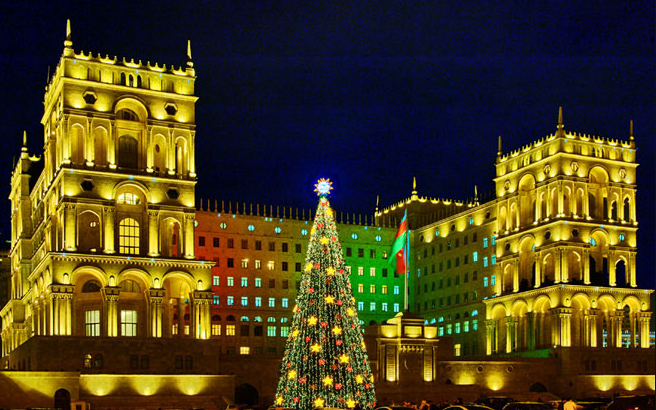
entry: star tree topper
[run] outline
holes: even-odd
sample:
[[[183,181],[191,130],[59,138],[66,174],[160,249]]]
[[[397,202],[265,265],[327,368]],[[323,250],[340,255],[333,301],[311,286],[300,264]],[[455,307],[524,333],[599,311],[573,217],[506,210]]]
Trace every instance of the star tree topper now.
[[[315,188],[314,192],[317,192],[318,197],[319,196],[326,196],[330,194],[331,189],[333,189],[331,180],[329,179],[322,178],[315,184]]]

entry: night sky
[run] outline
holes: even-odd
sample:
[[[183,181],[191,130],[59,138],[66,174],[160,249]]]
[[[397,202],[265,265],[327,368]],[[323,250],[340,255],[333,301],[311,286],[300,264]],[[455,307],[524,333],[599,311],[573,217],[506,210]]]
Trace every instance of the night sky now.
[[[383,207],[409,196],[415,175],[420,195],[459,199],[471,197],[475,183],[481,192],[492,188],[498,135],[502,135],[506,152],[555,132],[558,106],[563,105],[565,130],[628,140],[629,120],[633,118],[638,152],[639,287],[654,287],[655,82],[654,1],[619,1],[608,4],[592,1],[535,2],[537,6],[521,4],[491,5],[478,1],[432,2],[356,1],[357,5],[307,5],[302,2],[225,1],[199,6],[178,5],[170,8],[163,2],[144,2],[76,8],[61,2],[33,5],[3,2],[0,12],[2,78],[5,105],[2,114],[3,152],[0,156],[0,175],[6,175],[1,196],[8,197],[12,157],[19,155],[23,128],[28,131],[30,154],[42,154],[43,132],[40,122],[48,65],[54,69],[62,53],[66,18],[72,19],[74,49],[184,66],[187,38],[191,39],[197,78],[197,197],[314,208],[313,183],[322,176],[335,181],[331,202],[338,211],[373,214],[377,194]],[[0,240],[9,239],[9,202],[0,208]]]

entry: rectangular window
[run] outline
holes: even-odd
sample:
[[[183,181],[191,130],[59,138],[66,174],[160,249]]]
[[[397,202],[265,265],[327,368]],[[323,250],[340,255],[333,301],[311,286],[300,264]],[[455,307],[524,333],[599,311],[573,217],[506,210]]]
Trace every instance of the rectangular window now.
[[[347,257],[351,257],[352,255],[352,248],[348,247],[346,249],[346,255]]]
[[[250,332],[250,328],[248,324],[244,324],[240,325],[240,335],[243,336],[249,336]]]
[[[100,336],[100,310],[90,310],[85,312],[85,326],[86,336],[95,337]]]
[[[275,242],[269,242],[268,247],[270,252],[271,251],[275,251]]]
[[[211,332],[213,336],[220,336],[221,334],[221,325],[219,324],[212,324],[211,328]]]
[[[439,298],[439,307],[443,307],[444,305],[444,300],[443,298]]]
[[[199,237],[198,238],[198,246],[200,246],[204,247],[205,245],[205,237],[201,236]]]
[[[287,272],[288,270],[288,262],[284,261],[283,260],[281,268],[283,272]]]
[[[296,262],[295,265],[295,272],[301,272],[301,264],[300,262]]]
[[[261,288],[262,286],[262,279],[260,278],[255,278],[254,281],[254,286],[257,288]]]
[[[242,239],[241,242],[241,249],[248,249],[248,240],[246,239]]]
[[[233,287],[234,285],[234,278],[232,277],[227,277],[227,286],[229,287]]]
[[[212,300],[213,305],[219,305],[219,296],[217,295],[213,295],[213,302]]]
[[[270,337],[275,337],[276,335],[276,326],[267,326],[267,336]]]
[[[231,248],[230,249],[234,248],[234,239],[232,238],[228,238],[227,241],[227,248]]]
[[[359,311],[363,311],[364,309],[364,302],[358,302],[358,309]]]
[[[463,260],[463,262],[465,265],[468,264],[468,256],[470,255],[464,255]]]
[[[249,355],[250,353],[250,347],[246,346],[241,346],[240,349],[240,355]]]
[[[463,281],[464,283],[468,283],[469,279],[469,272],[465,272],[464,274]]]
[[[382,285],[381,292],[383,294],[387,294],[388,290],[388,286],[386,285]]]
[[[394,306],[393,307],[394,313],[398,313],[399,311],[399,305],[398,303],[394,303]]]
[[[447,324],[446,328],[447,330],[447,334],[450,334],[448,335],[452,334],[452,326],[451,324]]]
[[[374,259],[376,256],[376,251],[375,249],[371,249],[370,252],[370,258]]]
[[[394,295],[399,295],[400,289],[399,285],[395,285],[394,288]]]
[[[483,239],[483,248],[487,248],[488,246],[488,239],[489,238],[485,237]]]
[[[370,311],[372,312],[376,311],[376,302],[370,302]]]
[[[450,306],[451,304],[451,296],[447,296],[447,306]]]
[[[363,248],[359,248],[358,251],[358,257],[363,258],[364,256],[364,250]]]
[[[260,240],[256,240],[255,243],[255,250],[262,250],[262,242]]]
[[[226,325],[226,336],[235,336],[236,332],[236,330],[235,325]]]
[[[468,237],[466,234],[463,239],[463,245],[467,245],[468,243]],[[473,219],[470,219],[470,223],[472,220]]]
[[[496,255],[492,255],[491,258],[491,265],[495,265],[496,263]]]
[[[463,330],[465,333],[469,332],[469,321],[464,321],[463,324]]]
[[[289,332],[289,326],[281,326],[280,329],[280,336],[284,338],[285,338],[288,336]]]
[[[494,234],[491,238],[491,243],[492,245],[496,245],[495,237]]]
[[[382,277],[385,277],[386,278],[388,274],[388,270],[387,268],[383,268],[382,271]]]
[[[262,305],[262,298],[260,297],[255,297],[255,301],[254,303],[255,307],[261,307]]]
[[[255,269],[261,269],[262,263],[261,265],[261,260],[255,260]]]
[[[132,337],[137,336],[137,310],[121,310],[121,336],[130,336]]]
[[[438,329],[438,336],[443,336],[444,334],[444,327],[442,326],[441,325]]]
[[[469,300],[469,294],[470,293],[466,292],[463,295],[463,300],[464,302],[468,302]]]
[[[460,261],[459,257],[456,257],[455,262],[455,266],[458,267],[459,267]]]
[[[374,267],[370,267],[370,275],[371,277],[375,277],[376,275],[376,268]]]
[[[440,279],[439,282],[439,289],[443,289],[443,285],[444,283],[443,279]]]
[[[213,286],[220,286],[220,277],[218,276],[213,276]]]
[[[473,301],[477,300],[477,293],[476,291],[472,291],[472,299]]]
[[[381,310],[384,312],[387,312],[388,310],[388,303],[384,302],[383,302],[381,306]]]
[[[233,306],[234,304],[234,296],[227,296],[227,305],[229,306]]]
[[[282,298],[281,301],[281,307],[284,308],[288,308],[288,298]]]
[[[458,334],[459,334],[461,330],[461,326],[460,322],[456,322],[458,323],[455,323],[455,333]]]
[[[213,240],[213,247],[218,248],[220,244],[220,238],[216,237],[214,237]]]
[[[376,292],[376,286],[375,284],[371,284],[370,287],[370,292],[371,294],[375,294]]]
[[[483,280],[483,285],[484,287],[488,287],[488,277],[484,277]]]
[[[232,258],[227,258],[227,267],[230,268],[234,268],[234,259]]]
[[[459,285],[460,281],[460,276],[458,275],[456,275],[455,280],[455,285]]]
[[[275,307],[275,298],[271,297],[268,300],[268,307],[272,307],[271,308]]]
[[[472,279],[473,281],[477,280],[477,272],[476,270],[472,272]]]
[[[139,254],[139,224],[134,218],[125,218],[119,222],[119,252],[125,254],[132,254],[136,255]]]
[[[364,267],[358,267],[358,276],[363,276],[364,274]]]
[[[300,244],[295,244],[295,252],[298,253],[302,253],[302,245]]]
[[[248,267],[248,259],[242,259],[241,262],[241,268],[243,269],[247,269]]]
[[[488,267],[488,258],[486,255],[483,259],[483,267]]]
[[[363,293],[364,291],[364,284],[360,283],[359,285],[358,283],[358,293]]]
[[[455,304],[459,304],[460,302],[460,294],[456,294],[455,297]]]
[[[472,260],[473,262],[477,262],[478,260],[478,252],[476,251],[474,252],[473,252],[472,256]]]
[[[288,252],[288,245],[289,247],[288,243],[282,243],[282,252]]]
[[[270,270],[274,270],[275,268],[275,261],[268,261],[267,265],[267,269]]]
[[[241,299],[241,306],[248,306],[248,297],[246,296],[242,296]]]
[[[269,279],[269,287],[270,289],[275,288],[275,279]]]
[[[288,289],[289,287],[289,281],[287,279],[283,279],[282,282],[282,289]]]
[[[491,284],[492,286],[496,285],[496,275],[492,275],[491,280]]]

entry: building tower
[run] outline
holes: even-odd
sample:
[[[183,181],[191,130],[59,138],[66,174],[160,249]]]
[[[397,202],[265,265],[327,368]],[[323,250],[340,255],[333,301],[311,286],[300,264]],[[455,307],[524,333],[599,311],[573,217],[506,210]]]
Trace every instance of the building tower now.
[[[211,266],[194,258],[195,191],[196,178],[194,158],[195,141],[194,93],[195,73],[188,43],[186,67],[181,68],[74,51],[70,26],[68,21],[63,53],[45,92],[42,122],[44,131],[44,151],[42,157],[29,156],[25,143],[11,180],[12,232],[10,257],[12,266],[11,300],[0,312],[2,319],[3,357],[34,336],[137,337],[169,337],[208,338],[210,330]]]

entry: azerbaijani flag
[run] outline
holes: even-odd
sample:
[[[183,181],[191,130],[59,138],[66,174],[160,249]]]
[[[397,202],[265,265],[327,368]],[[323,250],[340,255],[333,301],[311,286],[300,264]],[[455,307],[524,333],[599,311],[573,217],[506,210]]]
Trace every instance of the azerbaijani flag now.
[[[396,272],[400,274],[405,274],[406,270],[406,247],[408,231],[407,228],[407,209],[406,209],[402,220],[399,227],[391,249],[389,263],[393,264],[394,259],[396,263]]]

